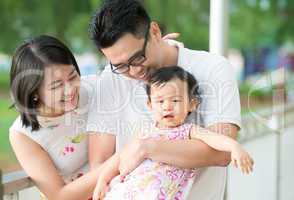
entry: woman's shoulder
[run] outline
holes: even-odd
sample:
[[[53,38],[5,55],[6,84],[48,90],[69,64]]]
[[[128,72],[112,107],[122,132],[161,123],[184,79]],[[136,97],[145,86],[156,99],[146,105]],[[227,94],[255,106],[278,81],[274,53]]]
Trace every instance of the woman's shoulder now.
[[[9,133],[14,133],[16,132],[26,134],[29,132],[31,132],[30,128],[29,127],[25,127],[22,122],[21,117],[22,116],[18,116],[14,121],[10,127],[9,129]]]
[[[22,122],[21,116],[18,116],[12,124],[9,129],[9,135],[10,139],[13,138],[18,138],[24,136],[25,136],[31,140],[39,144],[41,144],[44,139],[48,136],[49,132],[42,129],[42,128],[38,130],[32,131],[32,129],[30,126],[26,127],[25,126]],[[17,136],[20,135],[22,136]]]
[[[22,116],[18,116],[12,124],[9,129],[9,139],[11,144],[15,149],[15,145],[23,145],[24,143],[28,144],[28,143],[32,144],[32,142],[38,145],[38,142],[36,141],[31,137],[30,136],[32,132],[30,127],[25,127],[22,122],[21,117]]]

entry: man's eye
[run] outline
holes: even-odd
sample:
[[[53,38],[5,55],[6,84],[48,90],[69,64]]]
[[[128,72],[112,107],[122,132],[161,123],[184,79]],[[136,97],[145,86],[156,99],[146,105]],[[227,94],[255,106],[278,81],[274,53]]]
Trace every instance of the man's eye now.
[[[135,60],[131,60],[133,61],[129,64],[134,65],[139,65],[143,63],[145,61],[145,57],[142,55],[137,56],[136,58],[133,59]]]
[[[128,67],[128,65],[126,64],[122,64],[121,65],[113,66],[117,69],[120,69]]]

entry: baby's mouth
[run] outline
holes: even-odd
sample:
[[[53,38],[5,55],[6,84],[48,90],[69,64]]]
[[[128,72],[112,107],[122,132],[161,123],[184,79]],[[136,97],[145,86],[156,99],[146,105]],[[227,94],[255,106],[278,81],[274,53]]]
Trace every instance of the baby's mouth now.
[[[174,118],[174,115],[170,114],[166,114],[168,115],[164,115],[163,118],[166,119]]]

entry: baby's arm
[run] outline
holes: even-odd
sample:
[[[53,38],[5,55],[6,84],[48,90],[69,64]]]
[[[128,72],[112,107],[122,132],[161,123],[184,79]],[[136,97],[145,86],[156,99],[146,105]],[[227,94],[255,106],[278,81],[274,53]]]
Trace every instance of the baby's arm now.
[[[238,142],[227,136],[217,133],[208,130],[196,125],[193,125],[190,131],[190,138],[195,139],[199,139],[213,148],[220,151],[224,151],[231,152],[231,158],[235,167],[237,167],[241,168],[242,172],[244,172],[248,173],[252,171],[253,161],[249,154],[246,152]]]
[[[95,188],[93,194],[93,200],[103,199],[108,189],[108,185],[111,180],[116,176],[119,174],[119,155],[120,154],[116,153],[114,155],[103,164],[102,169]]]

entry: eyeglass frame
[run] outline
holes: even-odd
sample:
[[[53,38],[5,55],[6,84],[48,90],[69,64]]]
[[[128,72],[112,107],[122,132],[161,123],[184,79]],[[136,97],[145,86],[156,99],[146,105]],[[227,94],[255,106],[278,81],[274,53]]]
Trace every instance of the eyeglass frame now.
[[[110,61],[111,71],[114,73],[118,74],[122,74],[128,72],[130,70],[130,66],[139,66],[144,62],[145,62],[147,58],[146,57],[146,48],[148,40],[149,32],[150,25],[148,24],[147,30],[144,37],[145,41],[144,40],[143,48],[132,56],[132,57],[128,59],[128,63],[122,63],[117,66],[113,65]],[[140,56],[142,56],[143,59],[142,60],[140,63],[132,64],[132,62]],[[126,68],[126,69],[120,72],[118,71],[122,68]]]

